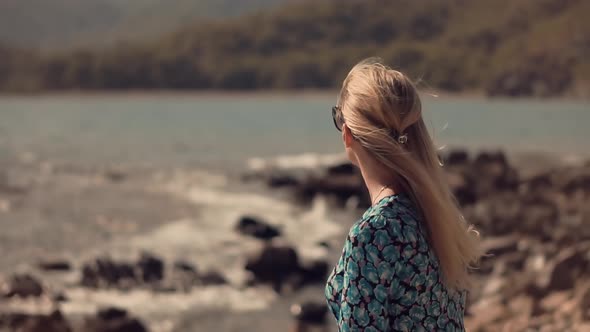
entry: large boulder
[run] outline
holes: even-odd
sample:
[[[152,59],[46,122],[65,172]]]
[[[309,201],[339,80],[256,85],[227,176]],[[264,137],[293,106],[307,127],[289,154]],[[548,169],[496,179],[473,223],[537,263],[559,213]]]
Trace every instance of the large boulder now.
[[[292,247],[286,244],[269,242],[260,252],[248,258],[245,268],[253,274],[254,279],[253,283],[266,283],[271,284],[276,291],[281,292],[286,285],[291,289],[297,289],[305,285],[321,282],[325,282],[327,275],[329,266],[324,260],[313,260],[308,262],[302,263],[299,258],[297,251]]]
[[[269,243],[263,247],[261,251],[247,260],[245,268],[253,274],[256,282],[263,283],[270,283],[277,292],[280,292],[284,283],[300,271],[299,258],[295,249],[291,246],[273,243]]]

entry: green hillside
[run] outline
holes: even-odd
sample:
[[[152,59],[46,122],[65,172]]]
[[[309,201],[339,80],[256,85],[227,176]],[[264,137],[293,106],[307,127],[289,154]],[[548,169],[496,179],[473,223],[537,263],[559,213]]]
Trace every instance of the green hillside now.
[[[0,42],[20,46],[36,46],[51,49],[73,46],[103,46],[113,41],[129,39],[133,40],[146,38],[164,33],[206,18],[235,16],[282,4],[289,0],[1,0],[0,5]]]
[[[32,65],[9,64],[4,85],[4,90],[67,89],[267,89],[331,88],[339,85],[350,65],[367,56],[380,56],[389,64],[405,71],[425,85],[448,91],[487,91],[489,95],[544,96],[587,94],[590,80],[590,22],[583,16],[590,12],[590,0],[490,0],[468,1],[351,0],[335,1],[325,0],[293,4],[270,11],[222,21],[193,25],[150,42],[118,46],[99,52],[77,50],[41,57]]]

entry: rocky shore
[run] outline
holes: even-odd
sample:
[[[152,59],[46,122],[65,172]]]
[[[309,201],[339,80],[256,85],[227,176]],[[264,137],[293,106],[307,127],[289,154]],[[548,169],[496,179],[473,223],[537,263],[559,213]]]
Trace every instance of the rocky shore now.
[[[13,231],[4,234],[3,248],[12,256],[1,260],[0,305],[0,331],[51,332],[74,331],[330,331],[334,326],[323,300],[323,282],[339,254],[344,235],[355,216],[359,216],[369,203],[359,172],[348,163],[338,162],[310,169],[260,168],[229,179],[212,177],[193,172],[130,171],[122,168],[95,170],[68,169],[40,164],[5,168],[0,177],[0,220],[6,229],[16,217],[30,223],[38,213],[45,223],[13,225]],[[511,161],[502,151],[469,152],[455,149],[443,155],[449,181],[468,221],[478,226],[487,255],[474,271],[474,286],[468,301],[466,324],[469,331],[590,331],[590,162],[558,166],[546,165],[524,166]],[[241,183],[242,193],[228,191],[228,184]],[[80,224],[63,223],[75,211]],[[302,236],[302,229],[312,229],[312,236]],[[56,208],[56,201],[73,203]],[[342,218],[340,225],[328,221]]]
[[[485,151],[474,154],[461,150],[454,150],[442,156],[450,183],[468,221],[476,225],[482,236],[484,248],[487,254],[473,271],[475,281],[466,312],[466,324],[469,331],[522,331],[526,330],[557,331],[590,331],[590,204],[590,160],[582,165],[545,168],[539,166],[534,173],[510,163],[502,151]],[[336,206],[357,206],[365,209],[369,204],[360,175],[350,164],[345,163],[326,168],[323,172],[311,173],[303,176],[286,173],[280,170],[269,170],[260,176],[270,188],[289,188],[297,202],[305,204],[318,195],[327,195]]]

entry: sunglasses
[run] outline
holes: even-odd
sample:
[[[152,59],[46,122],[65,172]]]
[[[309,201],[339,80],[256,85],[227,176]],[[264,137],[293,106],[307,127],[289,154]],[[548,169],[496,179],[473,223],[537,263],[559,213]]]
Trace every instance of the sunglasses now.
[[[333,106],[332,109],[332,115],[333,121],[335,126],[338,131],[342,131],[342,126],[344,122],[343,120],[341,111],[339,106]]]

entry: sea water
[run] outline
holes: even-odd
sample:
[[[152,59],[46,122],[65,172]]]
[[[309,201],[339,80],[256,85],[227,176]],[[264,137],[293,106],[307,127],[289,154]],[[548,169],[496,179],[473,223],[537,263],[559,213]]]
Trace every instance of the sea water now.
[[[26,153],[44,159],[63,162],[109,164],[118,163],[145,164],[160,166],[185,166],[212,167],[225,170],[245,167],[251,159],[304,154],[332,154],[342,151],[341,135],[334,128],[331,117],[331,107],[335,101],[335,93],[307,94],[136,94],[63,95],[0,97],[0,158]],[[590,138],[590,103],[582,101],[525,99],[502,99],[439,97],[424,95],[424,118],[438,146],[459,146],[472,149],[485,148],[491,149],[502,148],[512,152],[537,152],[563,155],[588,155]]]

